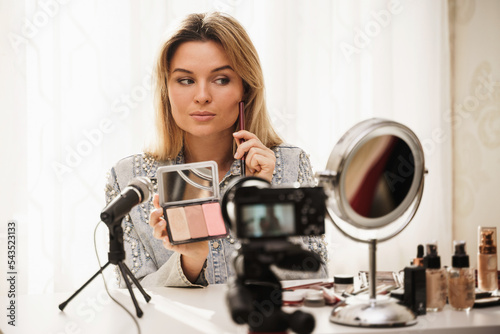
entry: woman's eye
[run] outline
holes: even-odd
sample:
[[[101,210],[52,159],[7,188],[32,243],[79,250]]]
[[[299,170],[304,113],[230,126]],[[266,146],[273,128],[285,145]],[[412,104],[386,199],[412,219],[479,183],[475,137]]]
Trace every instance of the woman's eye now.
[[[215,83],[221,85],[225,85],[229,83],[230,81],[230,79],[226,78],[219,78],[215,80]]]
[[[178,79],[177,82],[183,85],[189,85],[193,83],[194,83],[194,81],[190,79]]]

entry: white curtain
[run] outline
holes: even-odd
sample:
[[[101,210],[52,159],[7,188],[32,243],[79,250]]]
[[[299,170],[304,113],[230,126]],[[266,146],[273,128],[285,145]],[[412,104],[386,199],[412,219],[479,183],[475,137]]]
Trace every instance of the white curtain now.
[[[417,244],[437,238],[443,256],[449,258],[451,247],[451,138],[449,120],[442,115],[449,114],[449,51],[448,14],[446,1],[319,1],[253,1],[231,0],[197,1],[117,1],[46,0],[21,2],[7,5],[1,2],[2,41],[1,106],[4,119],[0,136],[3,160],[2,171],[8,189],[0,194],[2,223],[14,218],[18,222],[20,293],[70,291],[79,286],[98,269],[93,250],[93,231],[104,203],[103,187],[107,170],[119,159],[142,150],[152,130],[152,104],[151,71],[158,49],[166,30],[187,13],[217,10],[226,12],[237,18],[247,29],[259,52],[265,74],[269,110],[275,126],[287,141],[302,147],[309,153],[315,170],[323,169],[332,148],[341,135],[358,121],[373,117],[382,117],[401,122],[412,129],[424,144],[428,171],[423,201],[413,222],[398,237],[379,245],[378,262],[380,270],[400,270],[415,256]],[[355,273],[368,267],[367,246],[350,241],[329,224],[330,268],[332,273]],[[106,257],[106,230],[100,230],[101,254]],[[2,244],[5,239],[5,230],[1,230]]]

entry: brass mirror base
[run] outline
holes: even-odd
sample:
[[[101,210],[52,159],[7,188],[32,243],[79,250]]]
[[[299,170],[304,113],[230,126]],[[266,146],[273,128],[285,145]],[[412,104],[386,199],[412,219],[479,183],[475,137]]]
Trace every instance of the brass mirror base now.
[[[331,322],[343,325],[359,327],[397,327],[410,326],[417,323],[416,315],[408,308],[399,304],[392,300],[387,300],[381,301],[373,300],[367,303],[346,305],[335,308],[332,312],[330,319]]]

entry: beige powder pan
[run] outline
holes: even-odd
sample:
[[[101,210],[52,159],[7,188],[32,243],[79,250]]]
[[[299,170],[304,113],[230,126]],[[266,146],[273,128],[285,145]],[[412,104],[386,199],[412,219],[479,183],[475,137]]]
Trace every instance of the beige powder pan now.
[[[171,208],[166,211],[169,224],[171,232],[172,241],[179,241],[189,239],[191,238],[186,215],[183,207],[178,207],[176,208]]]

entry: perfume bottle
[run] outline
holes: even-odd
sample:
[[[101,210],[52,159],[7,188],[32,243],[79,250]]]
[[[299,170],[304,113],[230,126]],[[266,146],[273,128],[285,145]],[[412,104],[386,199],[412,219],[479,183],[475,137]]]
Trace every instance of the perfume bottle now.
[[[454,249],[455,253],[452,257],[452,268],[450,268],[448,275],[449,279],[448,283],[449,285],[448,296],[449,304],[456,310],[461,310],[468,311],[473,307],[475,300],[475,279],[474,270],[469,267],[469,257],[466,253],[466,245],[465,241],[454,241]]]
[[[434,241],[426,244],[426,255],[424,258],[424,265],[426,269],[426,307],[427,311],[432,311],[434,312],[442,310],[446,303],[447,293],[447,273],[445,269],[441,267],[441,262],[437,250],[437,241]]]
[[[478,231],[479,244],[478,263],[478,288],[483,291],[494,291],[498,289],[497,259],[496,232],[496,227],[483,227],[479,226]]]

